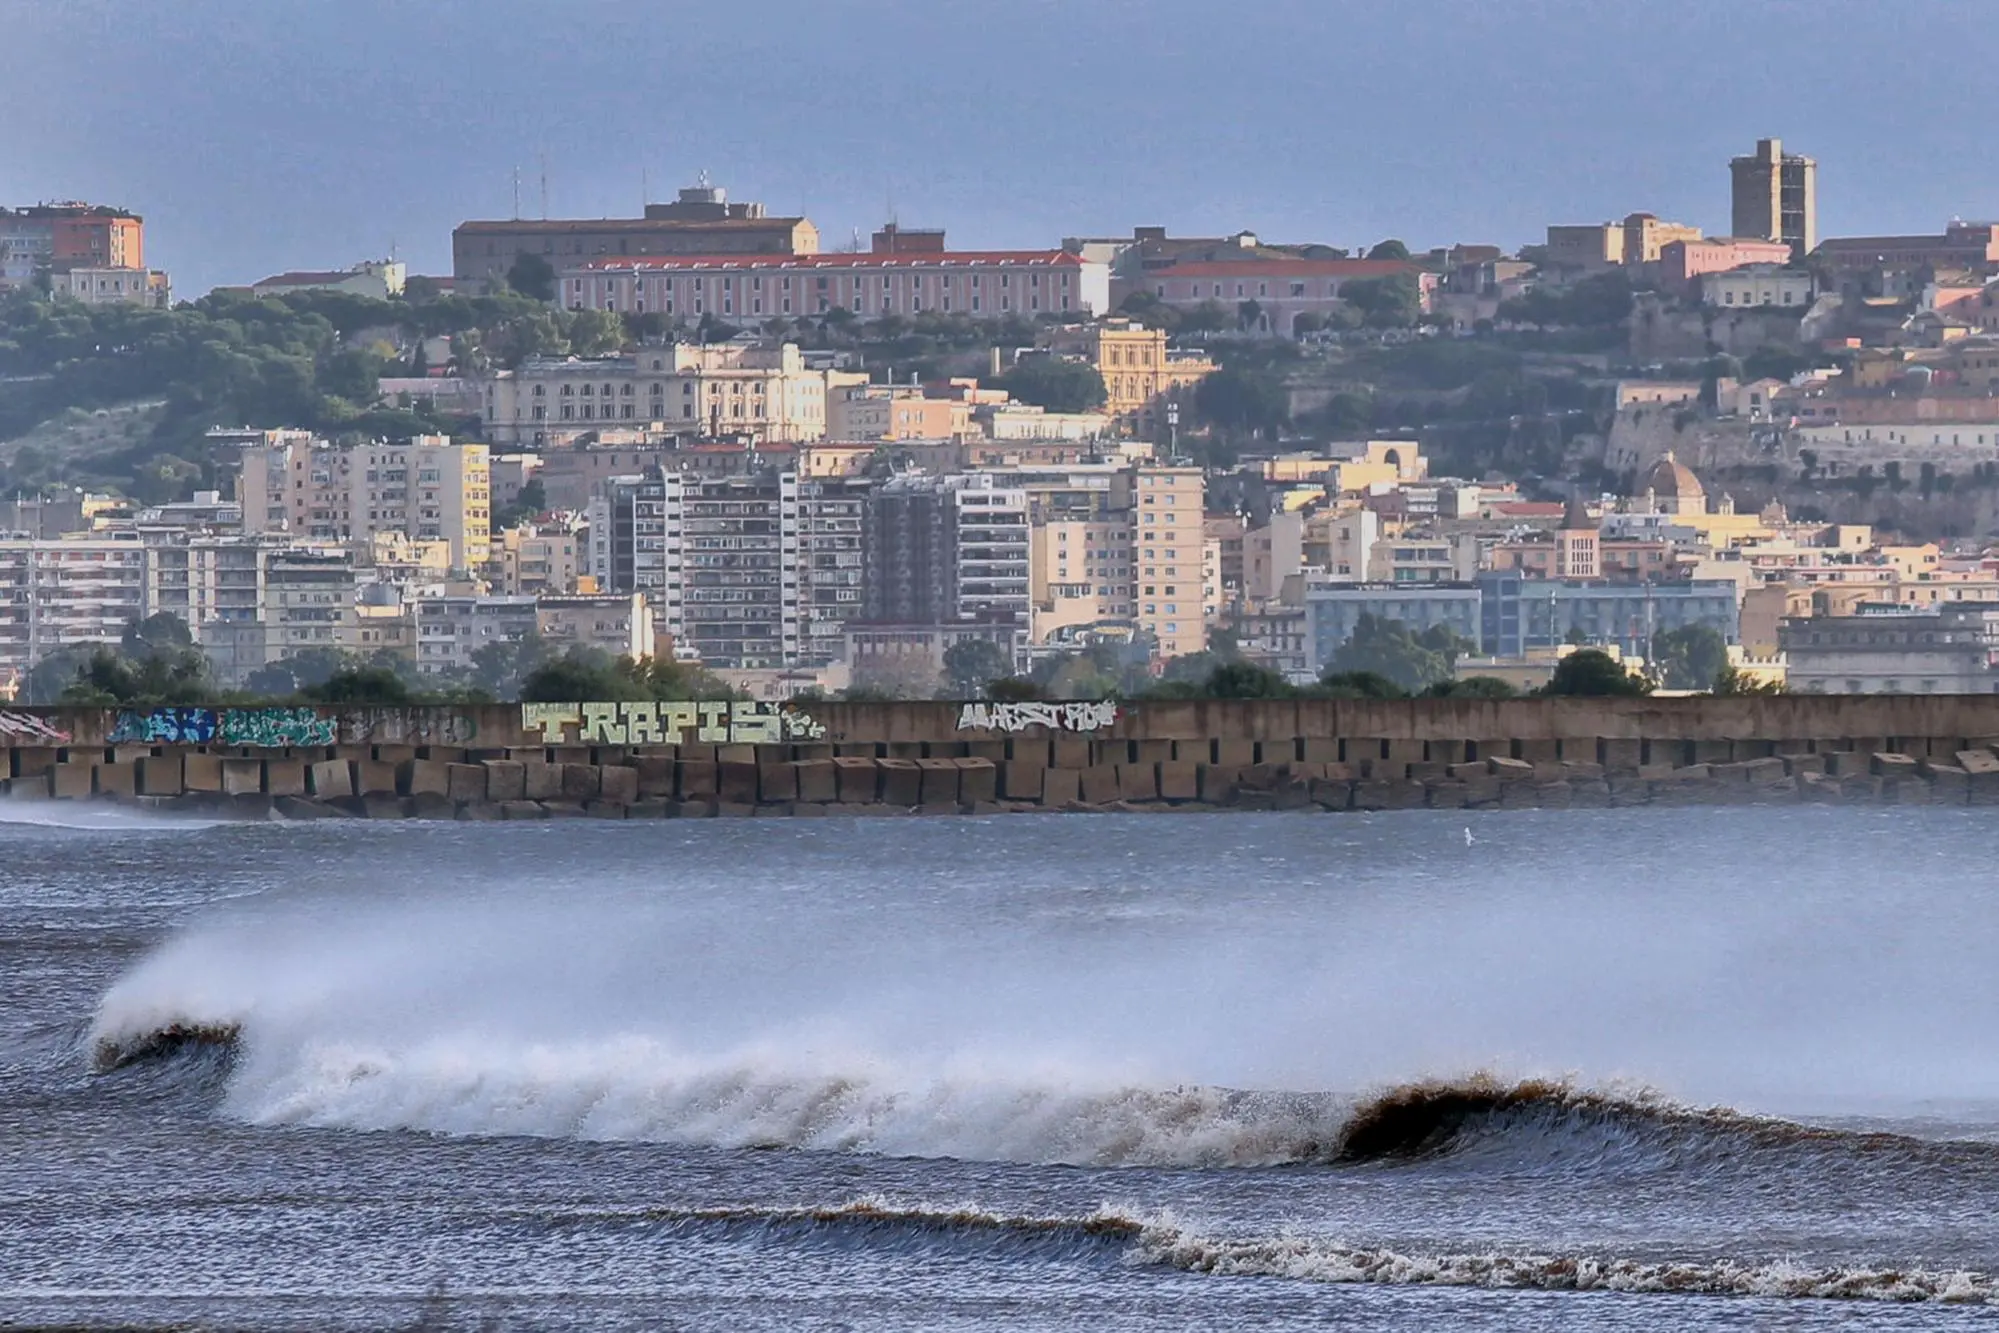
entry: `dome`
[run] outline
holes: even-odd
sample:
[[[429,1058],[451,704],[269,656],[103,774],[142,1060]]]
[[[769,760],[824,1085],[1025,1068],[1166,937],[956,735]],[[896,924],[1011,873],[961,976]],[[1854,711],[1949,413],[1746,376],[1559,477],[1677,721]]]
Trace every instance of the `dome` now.
[[[1705,500],[1705,490],[1695,474],[1683,464],[1677,461],[1671,451],[1667,451],[1654,466],[1644,482],[1644,489],[1660,500]]]

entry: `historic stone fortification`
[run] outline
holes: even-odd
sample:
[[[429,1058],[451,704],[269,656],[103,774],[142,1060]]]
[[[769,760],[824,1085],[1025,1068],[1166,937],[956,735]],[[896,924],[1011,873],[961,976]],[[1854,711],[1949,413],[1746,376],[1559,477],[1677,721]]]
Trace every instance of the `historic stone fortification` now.
[[[1779,697],[1658,699],[985,703],[571,703],[424,709],[334,708],[0,709],[0,781],[11,799],[132,801],[147,806],[244,817],[621,818],[1195,808],[1352,810],[1576,806],[1711,801],[1999,804],[1999,696]]]

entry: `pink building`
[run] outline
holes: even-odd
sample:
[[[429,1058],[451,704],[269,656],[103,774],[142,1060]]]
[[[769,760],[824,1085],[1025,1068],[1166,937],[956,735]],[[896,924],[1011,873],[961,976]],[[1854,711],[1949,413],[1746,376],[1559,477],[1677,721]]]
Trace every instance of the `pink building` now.
[[[1407,274],[1418,280],[1422,311],[1431,313],[1439,276],[1408,261],[1353,259],[1240,259],[1181,263],[1149,272],[1135,284],[1174,308],[1190,309],[1212,301],[1235,313],[1250,301],[1256,304],[1258,330],[1291,336],[1298,314],[1326,315],[1341,304],[1340,289],[1354,279],[1376,279]]]
[[[842,307],[864,318],[935,311],[993,317],[1005,314],[1103,314],[1109,306],[1109,268],[1062,250],[957,252],[904,246],[887,253],[709,256],[639,256],[597,259],[561,269],[557,286],[558,301],[565,306],[696,319],[707,313],[732,322],[821,315]]]
[[[1787,265],[1792,257],[1789,243],[1753,238],[1729,237],[1673,241],[1662,248],[1660,259],[1660,281],[1671,289],[1685,291],[1702,275],[1728,271],[1756,264]]]

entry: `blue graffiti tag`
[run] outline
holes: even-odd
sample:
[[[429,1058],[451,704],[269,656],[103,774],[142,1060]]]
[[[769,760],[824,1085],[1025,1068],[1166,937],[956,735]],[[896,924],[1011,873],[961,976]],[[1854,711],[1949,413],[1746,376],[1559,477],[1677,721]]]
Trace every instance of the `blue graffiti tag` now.
[[[176,707],[154,709],[144,712],[126,710],[119,714],[110,737],[111,743],[174,744],[204,744],[213,740],[218,725],[215,711],[206,708]]]

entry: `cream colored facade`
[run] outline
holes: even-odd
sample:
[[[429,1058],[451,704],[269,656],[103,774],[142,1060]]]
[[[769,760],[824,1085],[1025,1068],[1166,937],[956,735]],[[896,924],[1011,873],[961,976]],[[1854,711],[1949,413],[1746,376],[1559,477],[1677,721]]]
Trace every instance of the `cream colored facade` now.
[[[598,359],[532,358],[514,370],[497,372],[485,382],[484,426],[495,443],[558,445],[607,429],[646,429],[661,433],[710,435],[749,434],[766,441],[799,443],[826,437],[832,373],[806,369],[798,347],[788,344],[776,349],[743,346],[676,344]]]
[[[495,537],[489,572],[496,592],[507,596],[568,594],[577,591],[581,568],[578,538],[574,532],[523,527],[504,530]]]
[[[1168,348],[1166,332],[1122,319],[1109,319],[1098,324],[1057,330],[1050,339],[1053,348],[1079,355],[1101,374],[1108,397],[1103,411],[1119,430],[1150,439],[1166,432],[1165,405],[1192,393],[1192,386],[1219,367],[1199,353],[1177,353]]]
[[[1200,468],[1144,466],[1135,469],[1135,499],[1131,512],[1134,618],[1139,627],[1157,637],[1159,657],[1170,658],[1204,651],[1207,647],[1205,545],[1203,525],[1204,475]]]
[[[367,545],[377,533],[401,533],[415,540],[443,540],[449,544],[453,568],[470,569],[489,559],[491,506],[488,452],[484,445],[456,445],[447,436],[420,436],[403,443],[342,447],[291,432],[274,432],[258,443],[245,445],[240,456],[237,493],[246,533],[287,533],[299,539]]]
[[[1815,282],[1810,274],[1766,265],[1753,265],[1737,269],[1703,275],[1699,283],[1705,305],[1729,308],[1768,306],[1800,308],[1811,306]]]
[[[967,402],[926,396],[922,386],[868,385],[846,387],[834,392],[829,399],[825,434],[829,440],[863,442],[962,438],[970,429],[971,407]]]

